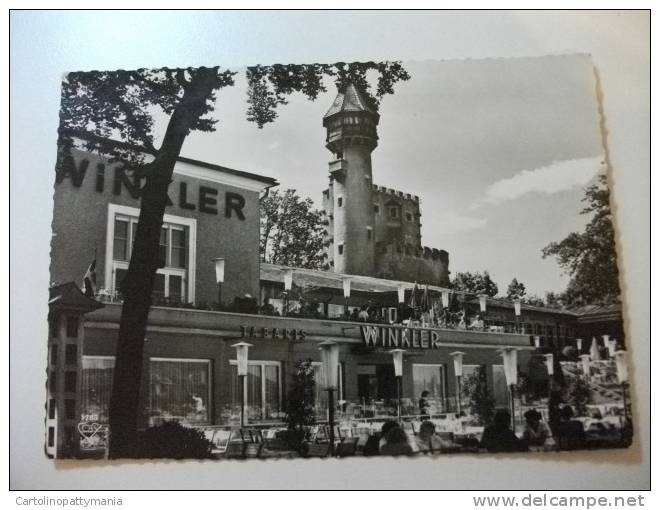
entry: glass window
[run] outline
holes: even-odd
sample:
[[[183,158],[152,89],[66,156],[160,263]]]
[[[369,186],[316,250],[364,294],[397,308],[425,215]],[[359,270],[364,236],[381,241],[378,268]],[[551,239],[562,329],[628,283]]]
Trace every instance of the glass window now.
[[[380,208],[379,204],[374,204],[374,212],[377,216],[378,215],[380,214]]]
[[[186,298],[187,273],[189,257],[189,227],[168,223],[164,223],[160,235],[158,256],[163,265],[156,273],[161,276],[157,278],[154,284],[153,298],[155,302],[170,299],[175,302],[185,302]],[[113,258],[114,290],[120,298],[120,284],[128,269],[128,261],[133,248],[137,229],[137,218],[125,217],[117,217],[115,224]]]
[[[445,396],[446,398],[445,381],[445,369],[444,365],[438,364],[413,364],[413,391],[416,401],[420,398],[423,391],[429,391],[427,399],[431,408],[431,413],[440,413],[446,411]],[[419,411],[419,406],[415,406],[416,410]]]
[[[398,216],[398,211],[397,207],[390,207],[389,209],[389,213],[391,218],[397,218]]]
[[[169,266],[168,255],[168,230],[165,226],[161,229],[161,233],[159,243],[159,258],[165,266]]]
[[[372,228],[368,227],[367,228],[367,239],[370,240],[372,239]]]
[[[65,379],[64,383],[65,385],[64,392],[76,392],[77,382],[77,371],[65,371]]]
[[[82,421],[86,421],[104,423],[108,423],[109,419],[109,408],[112,386],[114,366],[115,362],[113,357],[105,357],[83,356],[82,361],[81,417]]]
[[[210,360],[169,359],[154,358],[150,359],[150,401],[147,411],[151,425],[164,421],[173,420],[188,424],[210,424],[210,402],[211,398],[210,375]]]
[[[73,365],[77,364],[77,344],[67,344],[65,347],[65,363],[68,365]]]
[[[406,212],[406,221],[409,222],[413,222],[413,217],[412,213],[408,212]]]
[[[343,199],[342,197],[338,197],[337,201],[338,203],[338,207],[342,207],[343,203]]]
[[[53,369],[50,374],[49,383],[49,391],[54,394],[57,390],[57,372]]]
[[[343,254],[344,248],[343,244],[339,244],[338,247],[338,254],[341,255]]]
[[[185,230],[181,229],[173,228],[171,230],[171,257],[170,266],[177,268],[186,268],[186,239]]]
[[[248,372],[245,382],[244,394],[245,398],[245,416],[247,420],[281,419],[281,367],[279,362],[267,361],[248,361]],[[239,420],[241,403],[240,394],[240,382],[235,360],[230,360],[232,405],[231,415]]]
[[[58,345],[54,344],[51,345],[51,349],[50,364],[53,365],[57,365],[58,353]]]
[[[48,414],[48,418],[51,419],[55,419],[56,415],[56,399],[49,399]]]
[[[113,258],[116,260],[121,260],[126,261],[129,257],[129,221],[122,219],[115,219],[114,231],[113,254]]]

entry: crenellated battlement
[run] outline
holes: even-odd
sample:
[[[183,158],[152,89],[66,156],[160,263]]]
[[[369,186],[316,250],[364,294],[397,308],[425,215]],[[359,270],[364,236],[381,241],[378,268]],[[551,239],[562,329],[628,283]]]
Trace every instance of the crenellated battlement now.
[[[372,190],[381,193],[393,196],[394,197],[405,200],[409,200],[415,202],[419,202],[419,196],[410,193],[406,193],[402,191],[396,190],[375,184],[372,185]]]
[[[393,243],[379,243],[376,252],[377,276],[384,278],[423,282],[436,285],[447,285],[449,280],[449,256],[447,251],[425,246],[417,248],[411,244]]]

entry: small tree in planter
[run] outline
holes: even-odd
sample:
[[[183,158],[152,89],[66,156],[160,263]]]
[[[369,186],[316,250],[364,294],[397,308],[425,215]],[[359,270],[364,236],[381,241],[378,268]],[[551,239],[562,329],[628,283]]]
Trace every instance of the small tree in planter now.
[[[569,401],[573,407],[577,416],[586,416],[588,411],[587,406],[591,401],[591,394],[589,386],[585,380],[581,378],[576,378],[569,392]]]
[[[294,375],[292,385],[287,397],[287,412],[286,419],[288,428],[287,433],[287,442],[290,448],[299,451],[305,438],[305,427],[315,424],[314,401],[314,393],[315,385],[314,372],[311,359],[298,360],[295,365]]]
[[[462,386],[464,395],[468,401],[471,413],[479,425],[486,425],[491,422],[495,409],[495,400],[487,384],[486,371],[485,366],[480,366],[474,373],[467,376]]]

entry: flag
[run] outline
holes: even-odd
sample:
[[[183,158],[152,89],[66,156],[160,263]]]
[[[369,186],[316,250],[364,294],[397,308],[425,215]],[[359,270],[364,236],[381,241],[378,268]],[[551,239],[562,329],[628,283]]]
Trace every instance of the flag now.
[[[96,259],[94,259],[88,268],[86,273],[85,273],[83,282],[84,294],[88,297],[93,298],[96,293],[96,284],[97,286],[96,277]]]
[[[425,287],[422,296],[420,305],[423,312],[428,312],[430,308],[428,285],[425,285]]]
[[[409,303],[409,307],[413,309],[414,309],[418,306],[417,303],[417,297],[416,295],[418,291],[418,287],[416,281],[412,290],[411,297]]]

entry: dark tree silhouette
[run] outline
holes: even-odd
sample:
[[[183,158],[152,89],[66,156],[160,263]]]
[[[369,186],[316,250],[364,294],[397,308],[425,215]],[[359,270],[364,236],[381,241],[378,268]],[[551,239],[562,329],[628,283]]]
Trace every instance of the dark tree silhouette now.
[[[583,233],[573,232],[560,242],[552,242],[543,249],[543,257],[555,256],[560,266],[572,277],[566,290],[561,296],[562,303],[571,306],[599,303],[610,303],[619,302],[620,292],[615,244],[615,237],[610,206],[610,195],[605,174],[600,174],[597,183],[587,188],[583,200],[587,205],[580,213],[593,215]]]
[[[121,291],[124,298],[120,321],[110,413],[111,438],[109,456],[115,458],[137,456],[138,397],[142,374],[143,346],[155,274],[159,264],[159,238],[174,167],[186,137],[192,131],[213,131],[216,120],[209,115],[214,111],[217,90],[233,85],[235,72],[214,68],[160,69],[128,71],[68,73],[63,82],[58,145],[58,171],[70,161],[70,151],[74,147],[97,152],[126,165],[140,184],[141,205],[134,248]],[[393,84],[410,77],[398,62],[319,64],[295,66],[257,66],[248,69],[248,119],[262,127],[276,118],[276,108],[286,103],[286,95],[300,91],[312,100],[325,90],[324,78],[332,78],[340,91],[350,80],[362,88],[367,98],[376,108],[382,95],[393,93]],[[154,131],[156,110],[170,117],[158,148]],[[370,92],[371,73],[375,73],[377,84],[375,93]]]
[[[483,273],[461,272],[456,273],[456,274],[451,282],[451,288],[469,293],[480,294],[482,293],[494,298],[498,293],[498,285],[492,280],[488,271],[484,271]]]
[[[507,299],[521,299],[525,296],[526,292],[525,285],[517,280],[517,278],[513,278],[509,285],[507,289],[507,296],[506,294]]]
[[[263,261],[276,264],[281,264],[294,267],[314,269],[327,269],[326,256],[324,252],[327,221],[324,217],[325,213],[313,208],[313,201],[309,198],[303,199],[292,189],[288,189],[283,192],[274,190],[260,202],[261,235],[260,240],[260,252]]]

